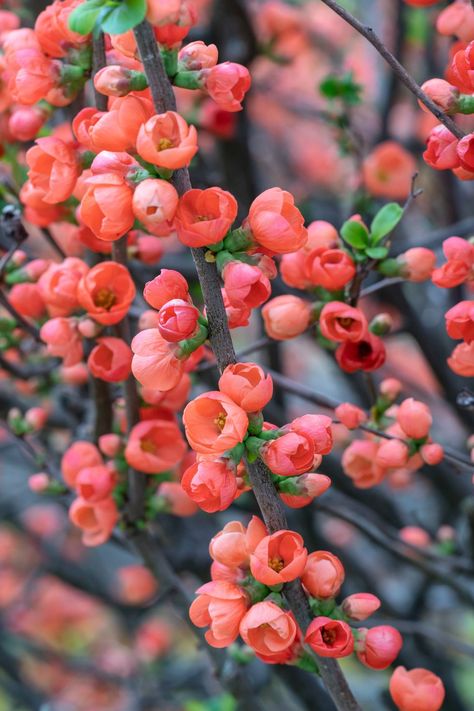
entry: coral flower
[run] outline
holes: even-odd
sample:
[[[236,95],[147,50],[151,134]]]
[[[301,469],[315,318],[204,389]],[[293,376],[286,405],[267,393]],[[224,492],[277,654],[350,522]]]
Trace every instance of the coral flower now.
[[[380,197],[397,200],[404,200],[410,192],[412,179],[416,169],[416,162],[411,154],[395,141],[386,141],[376,146],[363,163],[363,176],[366,187],[371,194]]]
[[[309,252],[306,256],[304,268],[305,276],[313,286],[320,286],[331,291],[337,291],[350,282],[355,275],[356,270],[354,262],[348,254],[340,249],[327,249],[319,247]]]
[[[400,666],[395,669],[390,680],[389,688],[391,696],[399,711],[440,711],[445,697],[445,690],[442,680],[435,674],[423,668],[415,668],[408,671],[405,667]]]
[[[146,420],[134,426],[130,432],[125,452],[125,459],[130,466],[148,474],[157,474],[172,469],[179,464],[185,453],[186,446],[178,426],[174,421],[162,420]]]
[[[127,268],[119,263],[105,261],[96,265],[79,282],[77,294],[79,303],[95,321],[104,325],[114,325],[124,318],[135,296],[135,286]]]
[[[328,454],[331,450],[333,445],[332,428],[332,421],[330,417],[323,415],[308,414],[294,419],[287,428],[299,434],[304,434],[312,440],[316,454],[323,455]]]
[[[136,143],[137,153],[145,160],[160,167],[172,170],[188,166],[197,151],[197,133],[194,126],[189,126],[179,114],[173,111],[168,112],[154,116],[141,126],[138,134]]]
[[[43,51],[51,57],[60,58],[65,56],[71,47],[78,46],[88,42],[90,36],[78,34],[69,29],[68,21],[71,13],[80,3],[79,0],[56,0],[46,7],[38,16],[35,23],[35,34]]]
[[[360,661],[366,666],[372,669],[380,670],[385,669],[392,663],[398,655],[403,644],[403,639],[399,632],[394,627],[387,625],[382,625],[366,630],[360,629],[359,634],[357,655]]]
[[[235,467],[231,461],[226,459],[213,460],[203,459],[190,466],[184,473],[181,482],[181,486],[188,496],[204,511],[211,513],[226,510],[237,496],[237,484]]]
[[[169,234],[178,205],[179,198],[176,190],[172,184],[167,181],[159,179],[147,179],[139,183],[134,192],[132,205],[135,217],[142,222],[146,229],[150,231],[165,235]]]
[[[426,163],[433,168],[439,170],[452,169],[457,168],[460,164],[460,160],[457,151],[458,140],[443,124],[439,124],[432,129],[427,141],[427,148],[423,154],[423,158]]]
[[[301,213],[295,205],[293,195],[279,188],[270,188],[257,197],[251,204],[248,218],[248,222],[253,236],[259,245],[278,254],[283,254],[293,252],[303,247],[307,240],[307,231],[304,225],[304,219]]]
[[[474,340],[469,343],[461,343],[454,349],[451,355],[447,360],[449,367],[458,375],[465,377],[474,377]]]
[[[48,320],[41,328],[40,333],[41,340],[46,343],[48,352],[50,355],[59,357],[63,359],[63,366],[68,367],[73,366],[79,362],[83,355],[83,347],[81,338],[72,319],[62,317],[59,317]]]
[[[352,620],[359,621],[365,620],[380,608],[381,602],[379,598],[372,594],[368,593],[356,593],[345,598],[341,606],[342,610],[346,616]]]
[[[346,341],[339,346],[336,352],[336,359],[340,367],[346,372],[354,372],[358,370],[362,370],[368,372],[378,369],[384,364],[386,357],[386,353],[384,345],[380,338],[371,333],[367,333],[364,338],[356,342]]]
[[[192,337],[196,332],[198,323],[199,313],[198,309],[187,301],[178,299],[174,299],[162,305],[159,315],[158,327],[161,334],[165,340],[172,342],[177,342]]]
[[[396,417],[398,423],[406,435],[414,439],[423,439],[428,435],[432,422],[432,416],[429,408],[426,404],[409,397],[402,402],[397,411]]]
[[[316,458],[314,445],[310,437],[306,433],[287,432],[280,437],[267,443],[261,448],[260,453],[261,458],[273,473],[282,476],[291,476],[303,474],[312,469],[315,464]]]
[[[80,280],[88,271],[88,265],[80,259],[73,257],[68,257],[60,264],[52,264],[43,272],[38,281],[38,286],[42,299],[46,303],[50,316],[67,316],[77,309],[79,305],[77,297],[77,287]]]
[[[348,656],[353,652],[354,646],[354,640],[351,628],[348,624],[342,621],[321,616],[313,619],[306,632],[304,640],[317,655],[324,657],[340,658]]]
[[[224,581],[212,581],[202,586],[196,591],[198,595],[197,599],[193,601],[189,611],[190,620],[198,627],[210,626],[205,635],[208,644],[214,647],[227,647],[235,641],[239,633],[239,625],[249,606],[249,602],[246,593],[237,585]]]
[[[97,238],[107,241],[114,241],[118,239],[131,229],[135,219],[132,206],[133,191],[126,183],[124,178],[116,173],[104,173],[91,176],[85,181],[87,189],[81,201],[79,212],[80,219],[94,234]]]
[[[365,316],[360,310],[338,301],[332,301],[323,307],[320,316],[319,323],[322,335],[331,340],[343,342],[348,341],[354,342],[360,340],[367,333],[368,325]]]
[[[283,610],[274,603],[269,601],[262,601],[252,606],[240,623],[240,634],[245,643],[253,649],[258,657],[267,663],[286,663],[296,656],[299,645],[299,633],[297,625],[292,614]]]
[[[445,316],[446,322],[446,329],[449,336],[455,339],[462,339],[468,343],[474,340],[474,300],[469,301],[465,300],[460,302],[446,312]]]
[[[8,89],[13,99],[19,103],[26,105],[31,105],[45,99],[49,92],[59,84],[61,67],[60,62],[46,57],[39,49],[32,47],[25,47],[14,52],[13,59],[14,64],[8,76]],[[12,57],[8,54],[8,66],[12,63]]]
[[[179,346],[164,339],[158,328],[144,329],[134,337],[131,344],[131,348],[134,354],[132,361],[132,371],[137,380],[145,387],[163,391],[167,391],[176,387],[182,378],[186,362],[178,357]]]
[[[269,280],[257,266],[238,261],[232,261],[227,263],[222,272],[222,277],[224,281],[224,287],[227,298],[230,304],[236,306],[243,304],[250,309],[258,307],[267,300],[271,293],[271,288]]]
[[[258,365],[254,363],[238,363],[227,366],[219,380],[219,390],[230,397],[233,401],[241,407],[247,412],[255,412],[261,410],[271,399],[273,391],[273,384],[271,376],[265,374],[262,368]]]
[[[113,499],[109,498],[96,504],[90,504],[81,498],[77,498],[72,504],[69,510],[69,516],[72,523],[76,526],[82,529],[82,541],[84,545],[91,547],[101,545],[109,539],[114,527],[118,521],[119,515],[117,508]]]
[[[253,576],[260,582],[269,586],[277,585],[294,580],[302,575],[307,558],[307,550],[300,535],[292,531],[281,530],[273,534],[264,537],[256,547],[250,557],[250,568]]]
[[[130,565],[122,567],[117,571],[118,597],[121,602],[130,605],[143,605],[156,595],[158,588],[157,583],[153,575],[145,566],[139,564],[137,565]]]
[[[378,448],[377,442],[366,440],[354,440],[345,450],[342,456],[342,466],[346,475],[350,477],[353,481],[355,486],[359,488],[369,488],[379,483],[383,478],[385,474],[385,470],[380,466],[375,464],[375,459]]]
[[[183,420],[189,445],[197,452],[204,454],[219,454],[229,450],[243,441],[247,431],[248,423],[248,417],[244,410],[233,402],[228,396],[217,391],[212,391],[200,395],[188,404],[183,413]]]
[[[201,74],[203,84],[203,88],[207,91],[209,95],[219,106],[227,111],[233,112],[242,110],[241,103],[251,84],[251,78],[247,68],[239,64],[231,62],[226,62],[216,65],[210,69],[204,69]]]
[[[81,468],[75,480],[75,487],[79,496],[89,503],[94,504],[104,500],[111,495],[115,481],[115,475],[113,471],[106,466],[102,465]]]
[[[152,280],[145,284],[143,295],[146,302],[152,307],[159,310],[165,303],[174,299],[180,299],[185,301],[189,301],[189,288],[186,280],[183,275],[174,270],[162,269],[158,275]]]
[[[106,336],[102,338],[97,339],[97,344],[92,350],[88,358],[87,364],[93,376],[107,382],[119,382],[127,379],[131,372],[132,351],[126,342],[119,338]]]
[[[262,316],[264,321],[266,333],[272,338],[276,340],[285,340],[293,338],[301,334],[309,327],[311,320],[311,307],[310,303],[298,297],[291,295],[283,295],[271,299],[262,309]]]
[[[331,553],[326,551],[315,551],[308,555],[305,567],[301,576],[303,584],[311,596],[323,599],[336,597],[341,587],[345,577],[344,567],[339,559]]]
[[[187,246],[195,248],[215,244],[221,241],[229,230],[237,215],[238,206],[234,197],[229,193],[217,187],[213,187],[205,190],[193,189],[188,191],[181,197],[175,219],[175,227],[180,241]]]
[[[61,463],[61,472],[64,480],[69,487],[75,488],[77,478],[81,470],[85,468],[95,467],[103,465],[103,461],[101,453],[93,443],[79,440],[75,442],[67,449],[62,458]]]
[[[26,160],[29,167],[28,177],[34,187],[43,191],[43,200],[47,203],[55,204],[64,201],[70,197],[74,189],[79,173],[79,169],[74,149],[60,139],[49,136],[36,140],[36,145],[29,149],[26,155]]]
[[[209,552],[214,561],[231,568],[249,565],[250,555],[259,543],[267,534],[267,530],[263,522],[254,515],[246,528],[240,521],[232,521],[226,524],[223,529],[212,538],[209,547]]]

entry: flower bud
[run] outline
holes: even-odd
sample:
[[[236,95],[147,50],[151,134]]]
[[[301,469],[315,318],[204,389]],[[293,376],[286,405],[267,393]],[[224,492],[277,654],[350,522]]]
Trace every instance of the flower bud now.
[[[48,417],[48,413],[44,408],[40,407],[33,407],[26,411],[24,418],[26,423],[28,424],[32,431],[38,431],[42,429],[46,423]]]
[[[143,294],[146,302],[152,307],[159,310],[164,304],[173,299],[179,299],[189,301],[189,289],[186,279],[178,272],[174,270],[162,269],[160,273],[152,280],[146,283]]]
[[[436,263],[436,256],[432,250],[421,247],[416,247],[406,251],[405,253],[397,257],[397,261],[401,266],[401,273],[408,281],[417,282],[425,281],[430,278]]]
[[[444,456],[444,452],[443,448],[440,444],[436,443],[429,443],[422,446],[420,450],[420,453],[425,463],[432,466],[439,464],[443,460]]]
[[[335,410],[336,418],[340,420],[342,424],[346,426],[349,429],[355,429],[365,422],[367,421],[367,415],[362,409],[350,403],[341,403]]]
[[[425,82],[421,88],[430,99],[445,113],[449,115],[456,113],[458,108],[459,90],[448,82],[442,79],[434,78]],[[427,113],[431,111],[419,100],[418,102],[421,109]]]
[[[338,593],[344,580],[345,574],[343,566],[339,558],[327,551],[315,551],[308,556],[305,568],[301,577],[302,583],[311,596],[324,599],[335,597]]]
[[[272,299],[262,308],[262,314],[267,334],[276,340],[285,340],[293,338],[301,334],[309,327],[311,320],[311,307],[310,303],[298,297],[291,295],[283,295]]]
[[[398,379],[394,378],[385,378],[381,383],[379,388],[381,395],[382,395],[392,402],[396,400],[402,389],[402,384]]]
[[[247,412],[257,412],[267,405],[272,396],[273,390],[273,384],[271,376],[265,374],[262,368],[254,363],[239,363],[227,366],[219,380],[219,390],[228,395],[237,404]]]
[[[117,97],[121,97],[126,95],[132,91],[140,91],[146,89],[148,85],[146,77],[142,72],[137,71],[118,65],[109,65],[99,70],[94,77],[94,87],[98,92],[107,96]]]
[[[380,608],[381,602],[375,595],[368,593],[356,593],[346,597],[341,606],[342,610],[346,616],[352,620],[359,621],[365,620]]]
[[[432,417],[429,409],[427,405],[412,398],[408,398],[402,402],[397,412],[397,419],[398,423],[407,436],[416,440],[425,438],[428,434],[432,423]]]
[[[113,433],[100,436],[98,442],[99,448],[103,454],[109,457],[113,458],[121,451],[122,447],[122,440],[120,436]]]
[[[393,325],[393,321],[391,316],[387,313],[381,313],[374,317],[371,322],[369,326],[369,330],[373,333],[378,336],[382,336],[390,332]]]
[[[40,494],[47,490],[50,482],[49,475],[43,472],[41,472],[30,476],[28,480],[28,485],[31,491],[35,493]]]
[[[385,468],[398,468],[403,467],[407,464],[409,456],[409,450],[406,444],[397,439],[391,439],[383,442],[378,449],[375,459],[375,463],[379,466]]]
[[[395,659],[398,655],[403,644],[403,640],[398,630],[388,625],[381,625],[368,630],[359,629],[359,637],[356,648],[359,660],[367,667],[378,670],[386,669]]]
[[[173,299],[162,306],[159,313],[158,328],[163,338],[169,342],[177,342],[192,337],[196,332],[198,324],[199,312],[195,306],[187,301],[179,299]]]

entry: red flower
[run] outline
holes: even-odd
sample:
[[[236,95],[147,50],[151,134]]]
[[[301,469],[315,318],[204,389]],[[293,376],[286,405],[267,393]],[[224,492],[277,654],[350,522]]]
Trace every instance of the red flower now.
[[[304,640],[317,655],[324,657],[342,658],[351,654],[354,649],[354,640],[351,628],[348,624],[342,621],[321,616],[314,619],[310,624],[306,632]]]

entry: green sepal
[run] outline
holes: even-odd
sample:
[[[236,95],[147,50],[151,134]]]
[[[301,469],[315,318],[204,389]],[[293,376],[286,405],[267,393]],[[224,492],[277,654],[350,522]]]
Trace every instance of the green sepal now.
[[[296,661],[292,662],[292,665],[309,672],[319,674],[319,668],[313,656],[305,651],[303,651],[300,657]]]

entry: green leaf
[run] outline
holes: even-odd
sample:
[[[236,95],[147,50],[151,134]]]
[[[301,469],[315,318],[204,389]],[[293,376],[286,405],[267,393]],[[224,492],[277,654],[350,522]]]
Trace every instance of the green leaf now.
[[[102,23],[102,30],[110,34],[121,34],[131,29],[140,23],[145,18],[147,7],[146,0],[122,0],[110,13]]]
[[[380,210],[374,218],[371,225],[371,244],[375,245],[395,228],[403,214],[403,209],[398,203],[388,203]]]
[[[373,259],[379,260],[387,257],[389,249],[385,247],[370,247],[365,250],[366,255]]]
[[[366,228],[359,222],[355,220],[348,220],[341,227],[340,233],[344,241],[357,249],[362,249],[368,245],[369,241],[369,235]]]
[[[341,76],[330,74],[323,79],[319,86],[320,93],[326,98],[331,100],[338,99],[347,104],[354,105],[360,103],[361,99],[360,94],[362,90],[362,86],[358,84],[354,81],[352,73],[349,72]]]
[[[70,15],[68,21],[69,29],[82,35],[88,35],[93,29],[98,15],[107,0],[88,0],[77,7],[76,7]]]

